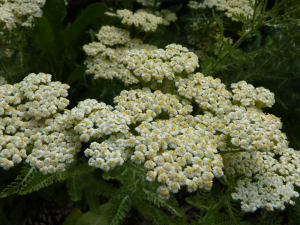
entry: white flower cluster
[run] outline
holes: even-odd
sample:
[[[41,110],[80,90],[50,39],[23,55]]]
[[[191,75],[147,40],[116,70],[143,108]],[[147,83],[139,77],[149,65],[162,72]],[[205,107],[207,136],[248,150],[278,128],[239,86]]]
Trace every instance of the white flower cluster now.
[[[154,0],[136,0],[136,1],[144,6],[154,6],[154,5],[156,1]],[[160,2],[158,2],[157,1],[156,6],[159,6],[160,4]]]
[[[145,121],[149,122],[154,120],[157,116],[163,113],[168,114],[169,117],[174,117],[178,115],[188,116],[192,111],[192,107],[189,101],[184,101],[180,102],[180,98],[178,96],[170,94],[164,94],[159,90],[152,93],[149,88],[145,88],[141,90],[122,91],[119,96],[115,97],[114,103],[118,103],[116,104],[115,109],[128,115],[132,117],[130,122],[135,123]]]
[[[259,208],[265,208],[272,212],[274,208],[282,210],[285,208],[285,204],[289,204],[294,205],[295,203],[292,199],[299,196],[298,192],[294,191],[294,185],[300,186],[300,175],[299,152],[289,148],[287,148],[280,154],[280,158],[277,160],[274,153],[268,152],[269,153],[259,152],[253,156],[248,153],[227,154],[222,158],[225,166],[225,173],[230,175],[239,174],[245,175],[247,178],[238,181],[234,193],[232,193],[232,198],[236,200],[241,200],[242,210],[246,212],[253,212]]]
[[[6,58],[11,58],[14,52],[15,51],[7,47],[5,47],[1,49],[0,54],[0,59],[2,60]]]
[[[126,9],[122,10],[118,10],[116,11],[117,17],[121,19],[123,24],[128,27],[130,27],[133,25],[142,31],[149,32],[154,32],[157,28],[158,24],[162,24],[163,23],[163,19],[154,15],[151,14],[144,11],[138,11],[133,14],[132,12]]]
[[[251,1],[253,1],[251,3],[247,0],[206,0],[202,3],[199,3],[195,1],[190,1],[188,5],[188,7],[195,10],[203,9],[207,8],[205,7],[211,8],[215,7],[217,11],[225,11],[225,15],[229,18],[230,18],[234,21],[238,21],[237,19],[233,17],[233,14],[242,14],[247,18],[253,17],[252,16],[254,11],[252,7],[251,8],[251,4],[254,4],[255,0],[249,0]]]
[[[212,179],[223,175],[222,167],[223,167],[221,155],[217,154],[217,142],[213,134],[198,127],[194,117],[190,115],[192,108],[188,101],[183,101],[185,105],[181,104],[177,96],[169,94],[164,94],[159,91],[151,93],[150,89],[146,88],[142,90],[123,91],[120,96],[115,98],[116,110],[112,111],[112,107],[106,105],[102,103],[95,103],[94,111],[87,115],[74,129],[80,133],[86,134],[90,137],[100,139],[107,135],[111,135],[108,139],[104,140],[101,144],[93,141],[89,148],[85,150],[86,156],[90,156],[89,165],[97,167],[106,171],[118,165],[122,165],[126,159],[130,159],[137,164],[143,164],[148,171],[146,180],[153,181],[157,180],[161,185],[158,189],[160,198],[168,199],[170,192],[177,193],[181,186],[186,186],[189,192],[195,191],[199,188],[204,188],[209,191],[212,186]],[[128,125],[137,123],[141,123],[135,128],[137,135],[130,134]],[[170,119],[154,119],[158,116],[170,117]],[[87,104],[83,101],[82,105]]]
[[[67,129],[65,125],[67,124],[66,120],[66,116],[58,113],[53,118],[45,120],[45,126],[35,133],[30,136],[30,142],[33,143],[33,148],[30,155],[27,156],[26,160],[31,166],[35,166],[39,169],[41,173],[45,174],[57,173],[65,171],[66,163],[70,163],[74,161],[74,156],[80,151],[81,147],[81,143],[78,134],[71,128]]]
[[[149,82],[154,81],[161,84],[165,80],[175,80],[175,75],[179,75],[183,73],[188,74],[193,72],[199,66],[197,57],[193,52],[189,52],[187,48],[181,46],[181,45],[172,44],[167,46],[166,45],[166,50],[160,49],[147,51],[146,49],[139,50],[137,49],[129,50],[125,51],[124,56],[121,60],[125,67],[132,72],[133,76],[143,82]]]
[[[7,82],[3,76],[0,76],[0,86],[6,84],[7,84]]]
[[[171,10],[164,9],[160,11],[156,11],[155,14],[156,16],[161,17],[162,17],[163,21],[162,20],[162,25],[167,26],[168,26],[172,23],[170,22],[175,22],[177,19],[177,17],[175,13],[170,11]]]
[[[83,49],[88,56],[89,56],[85,63],[87,66],[86,74],[94,74],[94,78],[97,79],[101,78],[106,79],[111,79],[116,78],[122,80],[126,86],[127,85],[133,84],[139,82],[135,77],[131,75],[129,70],[124,67],[120,61],[121,57],[126,49],[147,49],[149,50],[158,48],[154,46],[146,44],[143,44],[141,40],[137,39],[130,39],[128,31],[113,27],[104,26],[100,30],[97,36],[100,42],[94,42],[84,46]],[[115,36],[117,38],[111,38]],[[114,48],[111,47],[113,44]]]
[[[111,46],[119,44],[123,45],[124,44],[129,42],[130,40],[130,33],[126,30],[120,29],[122,28],[117,28],[113,26],[102,26],[102,27],[99,32],[96,36],[101,43],[105,45]]]
[[[189,1],[188,5],[187,5],[190,9],[195,10],[202,10],[206,8],[206,5],[202,3],[198,3],[197,1]]]
[[[272,107],[272,106],[275,102],[274,93],[272,93],[268,90],[262,87],[257,88],[255,89],[252,84],[248,84],[244,81],[242,81],[238,83],[231,84],[232,89],[233,88],[232,92],[234,93],[233,98],[233,103],[235,104],[240,103],[243,107],[255,106],[258,108],[268,107]]]
[[[260,151],[280,153],[288,146],[285,135],[280,130],[282,126],[279,118],[276,117],[270,114],[264,114],[262,110],[252,106],[246,108],[242,106],[235,105],[232,103],[238,103],[232,94],[225,89],[225,85],[221,83],[219,79],[214,79],[211,77],[204,77],[202,73],[190,74],[186,79],[178,78],[175,84],[179,95],[192,101],[194,101],[199,105],[199,109],[206,113],[203,115],[198,115],[199,122],[210,129],[214,133],[219,132],[225,135],[226,141],[232,144],[226,147],[225,141],[220,143],[219,144],[220,151],[236,150],[243,149],[253,153],[259,150]],[[260,92],[255,92],[257,99],[264,99],[267,93],[268,97],[273,96],[269,91],[263,88],[252,89],[255,90],[265,90]],[[247,83],[243,82],[244,86],[248,87]]]
[[[43,147],[38,143],[36,141],[35,136],[38,135],[40,139],[48,143],[52,141],[48,140],[45,128],[47,123],[44,121],[49,117],[56,114],[59,110],[63,110],[68,105],[69,101],[65,98],[67,94],[68,85],[57,82],[51,82],[51,75],[42,73],[38,74],[29,74],[22,82],[11,85],[7,84],[0,86],[0,134],[0,164],[4,169],[8,169],[15,165],[13,163],[20,163],[22,158],[26,158],[27,154],[26,148],[32,146]],[[28,156],[26,161],[30,162],[30,157]]]
[[[71,117],[78,122],[74,129],[74,130],[80,134],[80,140],[83,142],[93,141],[90,146],[85,151],[86,158],[90,156],[89,163],[90,167],[91,165],[106,171],[124,163],[128,155],[125,151],[125,147],[121,145],[116,141],[124,138],[130,136],[128,125],[132,122],[132,117],[127,115],[126,113],[115,110],[110,106],[103,103],[99,103],[95,100],[88,99],[79,103],[77,107],[73,108],[70,113]],[[105,138],[109,135],[111,136],[107,139]],[[97,143],[102,140],[101,144]]]
[[[11,30],[15,28],[19,25],[27,27],[32,27],[34,22],[34,17],[41,17],[42,15],[42,9],[41,9],[44,5],[46,1],[44,0],[0,0],[0,28],[5,28],[3,29]]]
[[[288,148],[287,136],[280,131],[282,126],[280,119],[270,114],[263,113],[261,107],[271,107],[274,102],[274,94],[262,87],[256,88],[245,82],[240,82],[232,85],[232,93],[227,90],[224,84],[218,79],[207,77],[200,73],[193,73],[198,65],[197,57],[182,46],[173,44],[166,47],[166,50],[160,49],[151,50],[139,49],[126,50],[122,52],[123,56],[115,65],[121,65],[146,87],[156,83],[156,89],[162,89],[166,84],[170,87],[168,95],[159,90],[153,92],[148,88],[127,91],[123,91],[114,99],[115,109],[102,103],[94,103],[96,110],[86,114],[82,113],[78,119],[83,118],[76,127],[76,131],[80,133],[82,141],[93,141],[89,149],[85,151],[86,156],[90,157],[89,164],[107,171],[129,159],[137,164],[142,164],[147,170],[147,181],[157,181],[161,184],[157,191],[162,199],[169,198],[170,193],[177,193],[182,186],[187,186],[187,190],[191,192],[201,188],[208,190],[212,187],[212,179],[223,175],[232,176],[236,174],[242,175],[237,184],[236,190],[232,195],[233,199],[241,201],[243,211],[252,212],[259,208],[265,208],[269,210],[284,208],[284,204],[294,204],[292,199],[298,195],[293,189],[294,184],[300,186],[299,174],[300,168],[298,160],[299,156],[298,152]],[[109,58],[109,52],[105,45],[96,44],[89,50],[91,56],[102,54]],[[193,101],[197,105],[193,112]],[[131,133],[132,127],[136,131]]]
[[[81,115],[85,115],[84,119],[80,121],[77,126],[73,129],[80,134],[81,134],[80,139],[83,142],[88,142],[92,138],[101,139],[105,135],[110,135],[119,132],[124,134],[128,133],[129,127],[126,125],[131,122],[133,118],[127,115],[126,113],[115,110],[113,111],[113,107],[109,106],[104,103],[98,103],[94,100],[87,100],[83,102],[80,102],[77,108],[73,108],[72,111],[76,111],[78,115],[82,110]],[[90,104],[90,106],[87,105]]]
[[[145,168],[148,169],[147,180],[151,182],[157,180],[161,185],[158,189],[159,196],[164,199],[169,199],[169,192],[177,193],[181,186],[187,186],[187,190],[191,192],[195,191],[199,188],[203,188],[206,190],[210,190],[212,186],[212,179],[215,177],[221,177],[223,173],[222,169],[223,165],[221,155],[217,154],[216,145],[216,141],[211,133],[201,136],[199,130],[192,125],[197,124],[192,116],[185,116],[179,115],[168,120],[156,120],[152,122],[142,122],[136,129],[139,136],[135,136],[131,142],[134,149],[131,159],[135,163],[139,164],[143,163]]]

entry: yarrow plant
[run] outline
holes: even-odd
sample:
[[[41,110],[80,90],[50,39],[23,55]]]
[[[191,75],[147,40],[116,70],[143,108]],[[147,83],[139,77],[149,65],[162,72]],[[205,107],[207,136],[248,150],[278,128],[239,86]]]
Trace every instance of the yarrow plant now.
[[[0,27],[3,27],[4,29],[11,30],[17,27],[18,25],[26,27],[32,27],[34,23],[34,17],[41,17],[42,15],[42,9],[41,9],[44,5],[46,1],[47,0],[25,0],[27,1],[21,0],[1,0],[0,3]]]
[[[21,82],[13,85],[5,84],[1,86],[1,105],[0,112],[2,116],[1,121],[1,142],[0,165],[6,170],[21,162],[23,158],[32,166],[36,166],[44,174],[65,171],[65,165],[63,162],[71,162],[76,152],[82,146],[72,129],[68,131],[69,125],[64,123],[54,124],[60,117],[59,111],[65,109],[69,102],[66,98],[67,94],[68,85],[57,82],[51,82],[51,75],[41,73],[37,75],[31,73]],[[31,148],[31,154],[27,155],[28,148]],[[55,118],[50,120],[49,116]]]
[[[19,1],[0,1],[0,25],[7,33],[17,26],[34,22],[33,16],[41,17],[44,4],[45,17],[39,18],[31,36],[47,54],[48,65],[41,67],[54,72],[57,76],[44,73],[31,73],[13,84],[8,84],[5,77],[0,76],[0,165],[5,173],[24,167],[15,181],[1,192],[0,197],[6,197],[12,194],[27,194],[57,182],[66,182],[66,189],[72,201],[79,203],[70,216],[65,219],[66,223],[87,224],[91,223],[118,224],[133,219],[127,214],[132,206],[146,219],[158,224],[240,224],[245,213],[263,212],[262,221],[274,211],[278,213],[296,206],[300,181],[300,152],[290,147],[281,119],[270,111],[277,100],[276,95],[269,89],[243,79],[230,82],[222,77],[226,70],[233,70],[235,65],[231,60],[236,59],[240,65],[249,58],[254,58],[263,51],[248,54],[237,50],[237,45],[248,37],[253,37],[261,22],[254,22],[264,16],[267,2],[245,1],[243,8],[238,1],[205,1],[201,3],[190,1],[188,5],[197,21],[188,25],[186,40],[181,43],[170,43],[163,47],[158,36],[170,27],[178,27],[180,20],[172,10],[161,8],[158,1],[136,1],[147,8],[134,11],[127,9],[109,10],[105,5],[97,3],[86,9],[66,31],[56,27],[63,19],[64,12],[59,12],[55,18],[48,14],[51,10],[65,7],[63,0],[54,2],[36,1],[35,11],[26,7],[33,1],[26,1],[25,13],[19,15],[22,19],[16,17],[16,9],[8,8],[24,2]],[[241,39],[225,38],[221,12],[232,20],[228,23],[242,26]],[[100,29],[95,32],[90,30],[92,42],[75,40],[94,17],[96,11],[101,15],[93,25]],[[177,199],[184,199],[194,209],[192,213],[180,206]],[[205,12],[205,7],[213,8],[208,21],[204,13],[200,18],[197,13]],[[91,209],[82,215],[81,201]],[[18,54],[17,48],[7,60],[14,60],[14,54]],[[63,74],[73,69],[72,74],[66,78]],[[48,29],[45,37],[41,31],[44,26]],[[105,97],[117,93],[108,102]],[[84,52],[70,55],[79,48]],[[206,39],[198,39],[211,32]],[[5,69],[5,65],[0,62],[0,66]],[[260,15],[256,14],[258,10],[262,10]],[[237,55],[244,59],[237,60]]]
[[[116,143],[108,142],[115,146],[111,148],[106,144],[102,147],[93,143],[93,149],[86,149],[86,154],[93,156],[92,164],[99,167],[94,158],[95,151],[99,154],[103,149],[110,149],[111,153],[120,144],[119,148],[131,154],[125,157],[138,164],[143,164],[148,171],[147,176],[148,181],[157,181],[162,184],[158,189],[159,197],[164,198],[169,198],[169,192],[177,193],[181,186],[187,186],[187,190],[191,192],[201,188],[209,191],[213,185],[212,178],[219,178],[225,174],[231,176],[239,173],[243,177],[254,177],[254,181],[246,178],[241,179],[232,195],[235,200],[242,200],[242,210],[252,212],[261,207],[270,210],[274,208],[284,209],[284,203],[294,204],[291,198],[297,197],[298,193],[294,191],[291,185],[299,185],[299,176],[297,164],[285,165],[295,169],[289,172],[281,162],[287,150],[292,158],[297,158],[298,152],[292,149],[288,149],[288,143],[284,134],[280,132],[281,124],[280,119],[272,115],[264,114],[261,108],[270,107],[275,103],[274,94],[262,87],[256,88],[244,81],[232,85],[232,93],[227,90],[220,80],[207,77],[200,73],[192,73],[198,66],[196,55],[179,45],[170,45],[164,49],[150,50],[127,50],[121,61],[127,70],[146,87],[152,82],[156,82],[156,90],[167,84],[172,94],[164,94],[160,90],[152,93],[150,89],[125,92],[115,98],[117,114],[124,113],[129,117],[127,125],[136,124],[137,136],[130,133],[128,127],[124,128],[119,121],[115,126],[118,131],[113,137]],[[242,192],[242,187],[249,187],[253,188],[251,196]],[[193,110],[192,101],[198,104],[195,116],[191,115]],[[107,168],[107,162],[98,159],[100,164]],[[272,158],[276,155],[282,156],[278,159]],[[269,165],[264,163],[269,162],[274,162]],[[272,190],[273,194],[266,196]],[[104,159],[108,157],[100,154]],[[270,180],[263,177],[270,176]]]
[[[188,5],[189,8],[193,10],[203,10],[206,8],[215,8],[217,11],[224,12],[226,16],[234,21],[238,21],[238,19],[234,17],[234,14],[242,14],[246,17],[251,18],[253,14],[254,11],[252,6],[255,2],[255,0],[238,0],[240,1],[234,0],[206,0],[202,3],[198,3],[197,1],[190,1]]]

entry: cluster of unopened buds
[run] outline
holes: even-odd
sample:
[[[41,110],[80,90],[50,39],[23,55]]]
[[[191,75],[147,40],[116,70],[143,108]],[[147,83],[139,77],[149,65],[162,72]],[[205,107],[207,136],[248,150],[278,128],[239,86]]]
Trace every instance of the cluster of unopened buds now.
[[[23,160],[38,168],[44,174],[64,171],[66,163],[72,162],[76,154],[81,148],[81,143],[86,142],[90,144],[84,151],[90,165],[108,171],[128,161],[143,166],[146,171],[146,179],[150,182],[157,181],[160,185],[157,191],[160,198],[168,199],[171,193],[176,193],[185,186],[190,193],[200,189],[211,190],[214,178],[236,179],[236,185],[232,195],[233,199],[241,202],[243,211],[252,212],[259,208],[274,209],[284,209],[286,204],[294,204],[293,199],[299,195],[294,189],[294,185],[300,186],[300,175],[299,152],[288,147],[286,136],[280,130],[282,126],[280,119],[270,114],[265,114],[261,108],[270,107],[275,103],[274,94],[262,87],[256,88],[244,81],[231,85],[232,92],[228,91],[220,79],[215,79],[193,71],[199,66],[197,56],[180,45],[172,44],[163,49],[151,48],[147,49],[131,48],[123,51],[121,59],[114,61],[116,67],[123,68],[129,75],[142,84],[143,88],[122,92],[114,98],[114,107],[98,101],[89,99],[81,102],[71,110],[64,109],[69,104],[66,98],[68,86],[59,82],[51,82],[51,76],[46,74],[30,74],[21,82],[14,85],[5,84],[0,87],[0,165],[6,170]],[[100,54],[109,55],[108,45],[112,46],[107,35],[99,33],[98,37],[102,43],[93,43],[84,47],[88,55],[93,56]],[[129,36],[124,32],[112,27],[104,27],[103,30],[123,32],[122,36],[115,35],[116,44],[128,43]]]

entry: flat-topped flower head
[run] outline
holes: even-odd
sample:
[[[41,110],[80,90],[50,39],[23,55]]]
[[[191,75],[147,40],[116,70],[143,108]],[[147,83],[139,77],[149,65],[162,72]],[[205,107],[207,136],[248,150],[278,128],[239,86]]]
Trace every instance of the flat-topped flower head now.
[[[116,78],[122,80],[126,86],[127,85],[134,84],[139,82],[130,72],[128,69],[126,69],[120,61],[125,50],[132,49],[145,49],[149,50],[158,48],[155,46],[144,44],[140,39],[130,39],[129,32],[125,30],[118,28],[106,26],[103,26],[97,35],[100,41],[101,42],[93,42],[89,44],[84,46],[83,49],[86,53],[89,56],[85,62],[87,66],[86,74],[93,74],[95,79],[103,78],[104,79],[112,79]]]
[[[264,87],[254,88],[252,84],[248,84],[244,81],[240,81],[242,82],[230,84],[233,89],[232,92],[234,93],[233,97],[233,101],[234,103],[238,103],[245,107],[256,106],[257,108],[270,107],[275,103],[274,93],[271,93],[268,89],[262,88]]]
[[[13,85],[5,84],[0,87],[0,125],[1,123],[0,130],[1,134],[0,141],[0,166],[7,170],[24,159],[29,162],[29,161],[33,160],[31,164],[35,166],[39,162],[39,158],[42,157],[39,152],[35,158],[32,152],[27,158],[27,155],[26,147],[31,146],[35,146],[39,149],[44,148],[43,143],[49,143],[55,139],[48,137],[45,119],[55,116],[58,112],[63,110],[70,102],[65,97],[68,95],[67,90],[70,86],[56,82],[51,82],[51,74],[38,73],[40,74],[30,74],[27,76],[20,82]]]
[[[173,81],[176,75],[192,73],[199,65],[197,56],[193,53],[188,51],[188,49],[180,45],[173,44],[166,46],[166,50],[161,49],[153,50],[145,50],[147,49],[137,50],[137,49],[125,51],[124,56],[121,60],[125,68],[129,69],[133,76],[140,80],[147,83],[152,82],[162,83],[164,79],[165,80]]]
[[[42,15],[42,8],[47,0],[32,0],[28,1],[18,0],[0,0],[0,28],[4,27],[3,28],[10,31],[18,26],[30,27],[34,26],[34,17],[41,17]]]
[[[190,1],[188,5],[189,8],[193,10],[202,10],[206,8],[213,8],[217,11],[224,12],[227,17],[232,19],[233,21],[237,21],[236,17],[235,19],[233,15],[234,14],[242,14],[247,18],[251,18],[253,14],[254,11],[250,4],[254,4],[255,0],[206,0],[202,3],[199,3],[195,1]]]
[[[156,3],[156,6],[159,6],[161,3],[154,0],[136,0],[136,1],[144,6],[155,6]]]
[[[134,13],[133,13],[126,9],[122,10],[117,10],[116,15],[121,19],[123,24],[129,27],[133,25],[139,29],[146,32],[154,32],[157,28],[158,24],[162,24],[163,23],[163,19],[154,15],[151,14],[144,11],[138,11]]]
[[[171,10],[164,9],[160,11],[156,11],[155,14],[157,16],[162,17],[163,21],[162,20],[162,25],[167,26],[168,26],[172,23],[170,22],[175,22],[177,19],[177,17],[175,13],[170,11]]]
[[[280,130],[282,126],[279,118],[269,114],[264,114],[260,108],[274,103],[274,94],[263,88],[254,89],[252,85],[249,85],[245,82],[240,82],[232,85],[234,95],[226,89],[225,85],[221,83],[220,79],[214,79],[211,77],[205,77],[202,73],[190,74],[186,79],[178,77],[175,84],[179,95],[191,101],[195,101],[198,105],[198,111],[204,114],[196,116],[196,121],[199,122],[198,127],[213,133],[220,132],[223,136],[224,141],[218,143],[220,151],[237,150],[241,149],[246,150],[254,154],[257,151],[272,152],[279,153],[289,146],[285,136]],[[245,108],[244,99],[250,100],[253,102]],[[237,99],[238,93],[242,93],[244,97]],[[226,141],[232,144],[225,144]]]
[[[123,45],[124,44],[130,41],[130,33],[127,31],[123,29],[114,27],[115,26],[102,26],[102,27],[99,32],[96,36],[100,42],[101,43],[105,45],[111,46],[119,44]]]
[[[299,159],[299,152],[292,149],[287,149],[280,155],[279,159],[275,159],[273,153],[265,153],[261,152],[254,155],[247,153],[227,154],[223,157],[225,166],[225,174],[230,175],[240,174],[246,176],[246,178],[239,180],[232,196],[233,200],[240,200],[242,205],[242,210],[246,212],[253,212],[259,208],[265,208],[269,211],[276,209],[284,210],[286,204],[293,204],[292,200],[300,195],[295,190],[293,185],[300,186]]]

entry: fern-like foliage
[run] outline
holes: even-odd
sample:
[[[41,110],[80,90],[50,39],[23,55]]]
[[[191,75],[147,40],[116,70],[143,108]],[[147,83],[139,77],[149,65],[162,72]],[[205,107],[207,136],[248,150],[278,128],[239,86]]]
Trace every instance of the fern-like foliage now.
[[[283,221],[283,217],[282,212],[274,211],[263,211],[259,217],[257,217],[255,222],[254,223],[261,225],[281,225]]]
[[[148,204],[144,202],[136,202],[135,205],[135,207],[142,216],[149,221],[156,225],[179,225],[186,224],[186,218],[184,217],[179,218],[173,217],[169,215],[165,212],[161,210],[150,204]]]
[[[236,221],[231,218],[228,214],[222,213],[217,212],[216,214],[215,212],[211,218],[206,220],[199,218],[197,219],[199,220],[194,220],[190,223],[192,224],[211,225],[235,225],[239,224],[240,225],[242,223],[236,223]]]
[[[46,175],[44,175],[40,173],[36,173],[35,175],[34,173],[34,177],[24,184],[17,194],[22,195],[23,195],[31,193],[37,191],[41,189],[49,186],[56,182],[56,174]]]
[[[173,197],[172,197],[168,200],[167,201],[159,198],[157,194],[154,190],[148,190],[144,188],[143,190],[145,194],[143,195],[143,199],[146,200],[154,205],[159,208],[164,208],[174,215],[179,217],[183,217],[184,215],[184,213],[182,209],[178,204],[175,198]]]
[[[69,178],[66,183],[66,185],[68,192],[69,195],[73,201],[79,201],[81,200],[83,195],[83,191],[80,184],[83,181],[79,181],[79,179],[77,178]]]
[[[164,200],[159,198],[156,190],[159,184],[146,182],[144,168],[141,166],[133,164],[130,162],[126,162],[120,167],[114,168],[114,169],[103,174],[103,178],[107,180],[118,180],[120,188],[110,188],[111,196],[110,200],[113,204],[113,205],[110,211],[109,220],[109,224],[120,224],[126,219],[126,214],[130,211],[132,207],[139,211],[142,216],[147,220],[149,220],[155,224],[183,224],[186,222],[184,210],[179,205],[176,199],[172,197],[168,200]],[[104,196],[108,194],[106,189]]]
[[[113,205],[111,209],[109,219],[108,217],[109,223],[111,225],[116,225],[121,224],[121,223],[125,218],[127,213],[128,213],[131,208],[132,204],[131,197],[129,194],[126,194],[122,195],[118,195],[116,196],[112,199]]]
[[[195,196],[186,198],[186,201],[193,206],[201,211],[207,211],[211,208],[216,204],[216,202],[213,197],[210,191],[199,190]]]
[[[20,190],[24,187],[26,187],[27,183],[29,183],[34,177],[37,173],[36,169],[34,167],[24,166],[21,171],[21,174],[16,177],[15,182],[14,182],[9,185],[1,192],[0,197],[3,198],[13,194],[18,194]],[[24,192],[24,189],[23,190]]]
[[[221,192],[220,198],[218,199],[214,196],[212,191],[199,190],[195,196],[186,198],[187,202],[199,210],[200,210],[200,213],[195,215],[196,219],[191,221],[191,224],[216,225],[238,225],[242,224],[242,219],[244,215],[236,204],[230,201],[230,199],[226,194]]]

